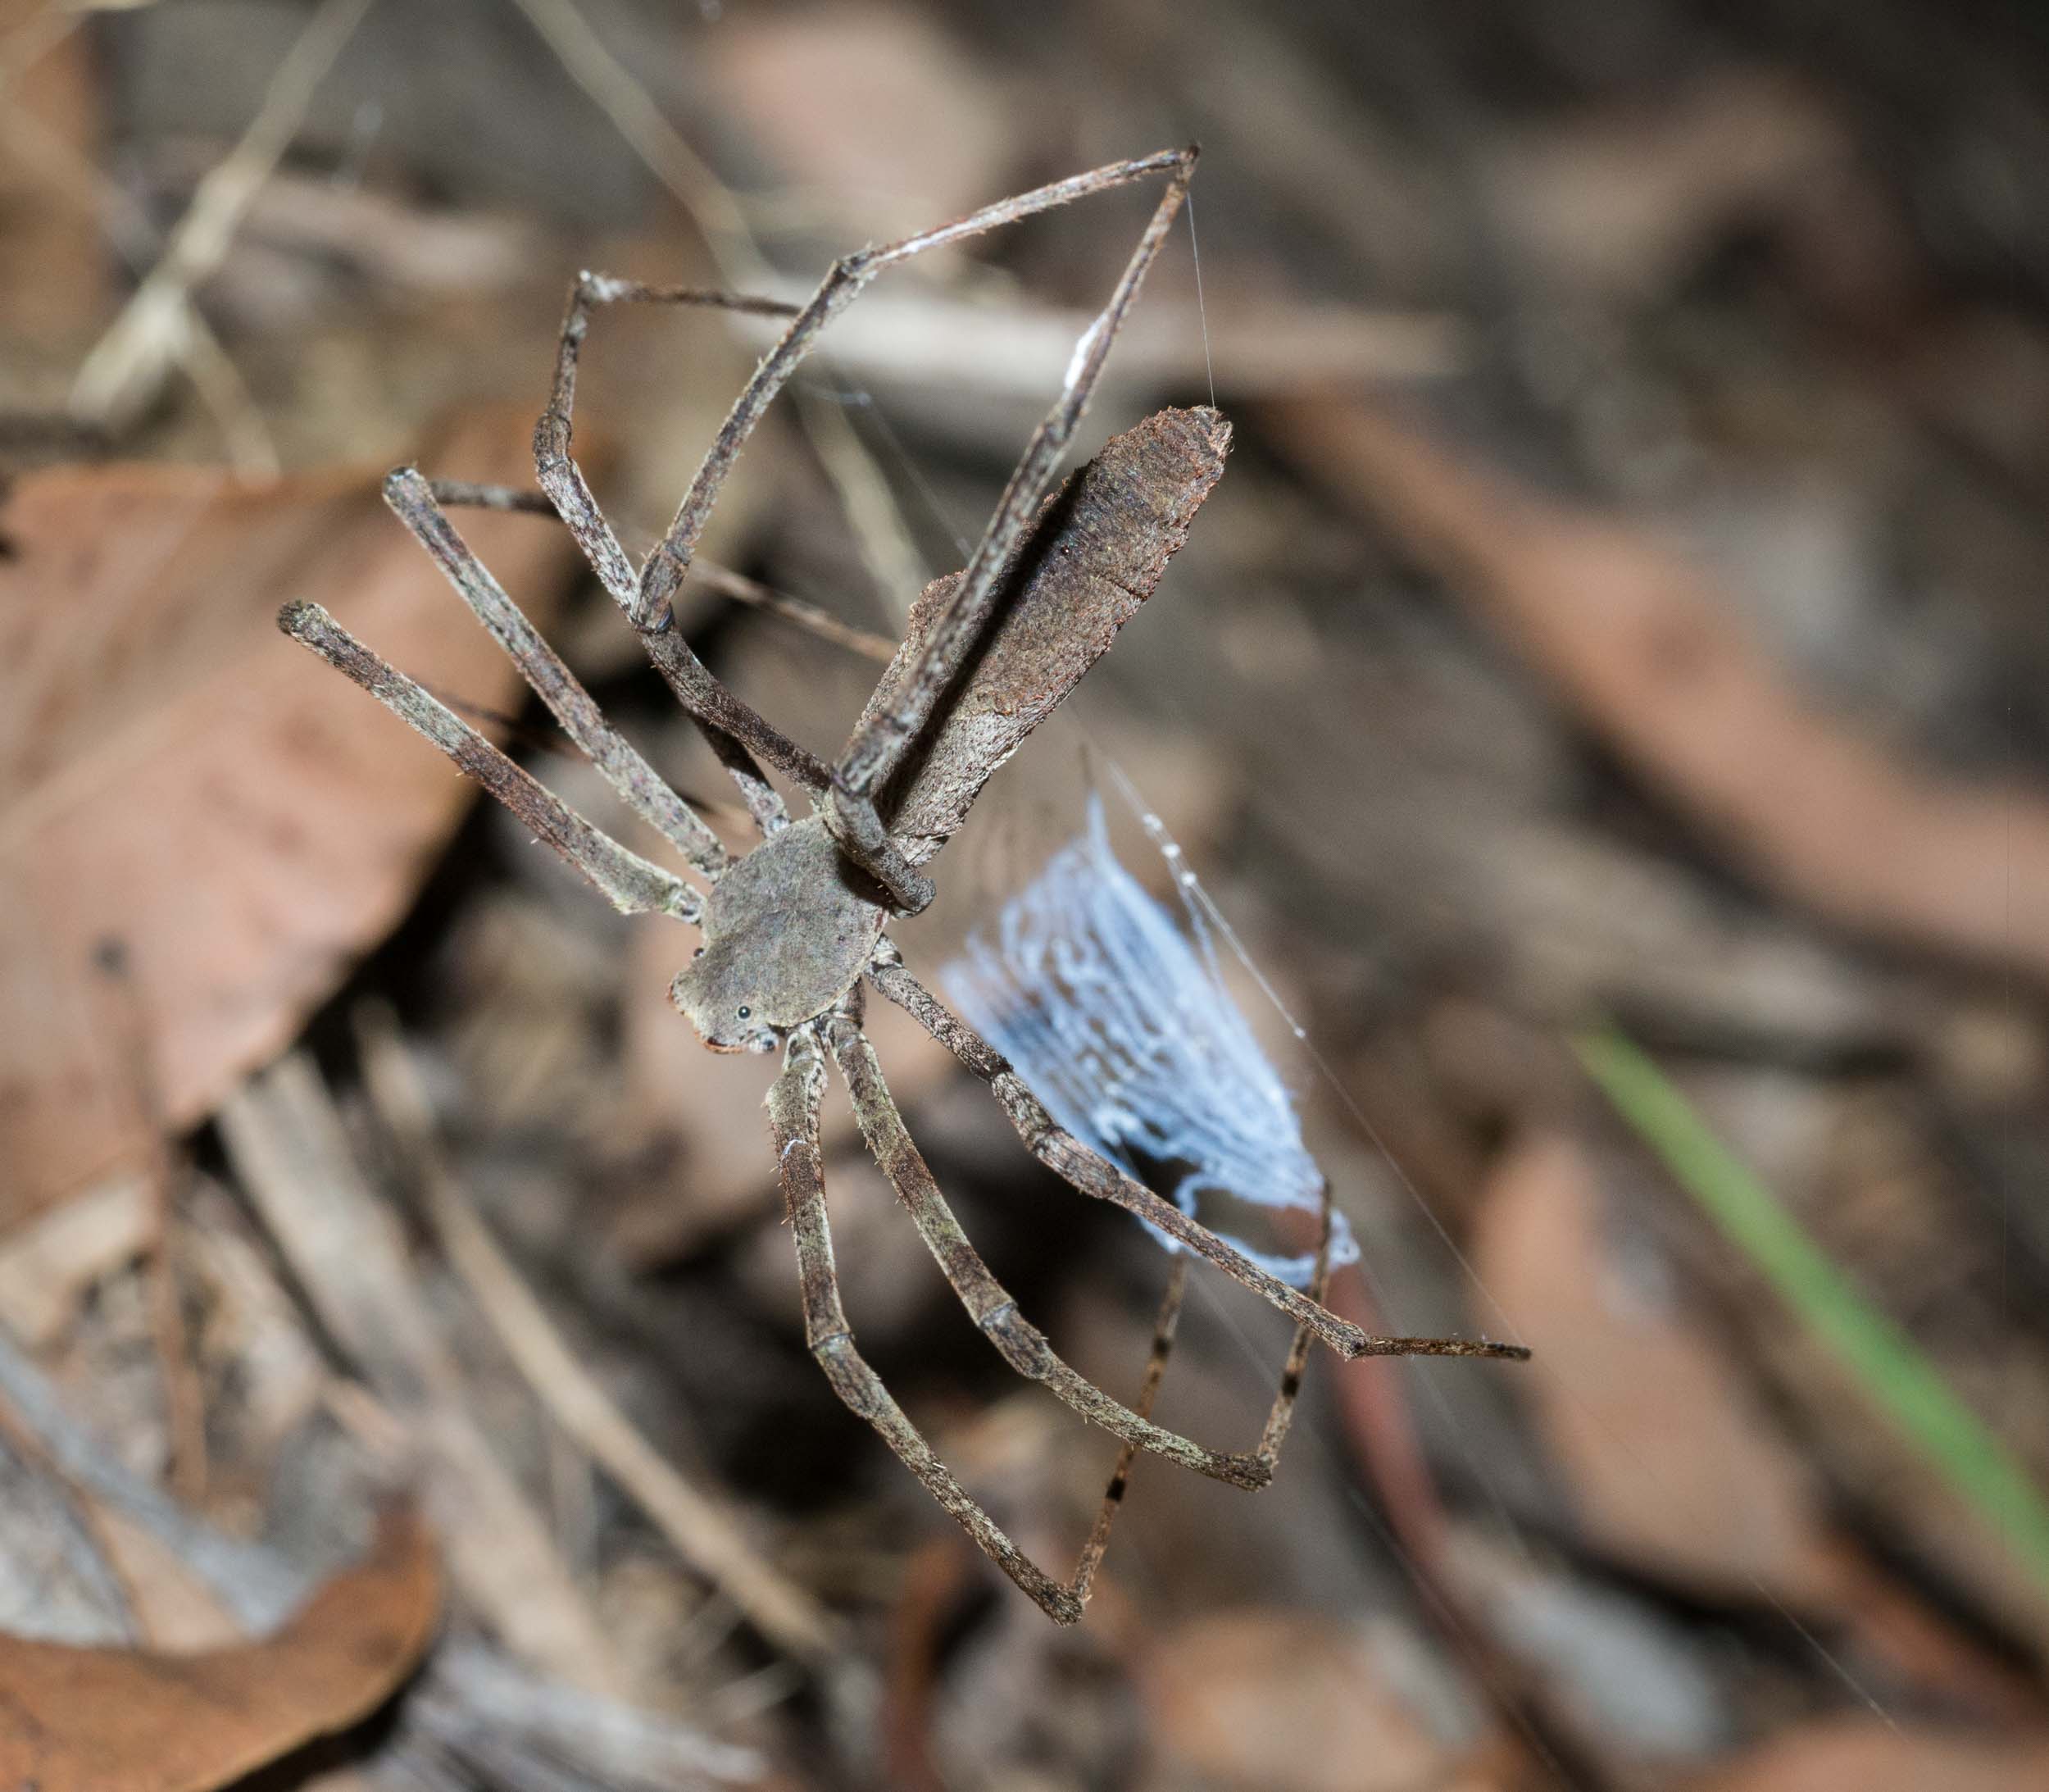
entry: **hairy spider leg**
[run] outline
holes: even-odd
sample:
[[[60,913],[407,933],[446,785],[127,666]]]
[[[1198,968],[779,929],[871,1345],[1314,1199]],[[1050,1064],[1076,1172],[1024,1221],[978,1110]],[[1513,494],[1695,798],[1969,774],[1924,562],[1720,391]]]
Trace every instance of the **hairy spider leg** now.
[[[617,843],[575,812],[415,681],[391,666],[343,628],[320,605],[301,602],[286,605],[279,617],[280,627],[354,681],[450,757],[460,770],[479,783],[625,914],[658,912],[693,924],[702,917],[702,897],[694,887]]]
[[[716,882],[729,858],[712,830],[603,715],[593,699],[461,536],[437,503],[430,484],[415,470],[403,467],[388,475],[383,488],[386,502],[514,663],[522,676],[625,803],[665,836],[697,871]]]
[[[1171,1357],[1191,1262],[1187,1253],[1177,1253],[1156,1318],[1147,1365],[1134,1410],[1148,1418]],[[1263,1429],[1256,1458],[1271,1475],[1274,1471],[1290,1427],[1314,1334],[1309,1326],[1297,1326],[1274,1401]],[[1127,1441],[1116,1460],[1070,1587],[1085,1605],[1140,1450]],[[1308,1290],[1311,1299],[1323,1301],[1327,1286],[1334,1213],[1325,1184],[1322,1236]]]
[[[1006,1060],[948,1010],[909,972],[894,944],[885,939],[870,963],[869,979],[884,996],[905,1009],[973,1076],[988,1085],[1031,1154],[1082,1194],[1122,1207],[1210,1262],[1314,1334],[1341,1357],[1349,1359],[1368,1356],[1445,1356],[1525,1361],[1530,1353],[1520,1346],[1460,1339],[1387,1337],[1369,1334],[1253,1263],[1224,1240],[1060,1126]]]
[[[890,704],[867,717],[834,767],[833,806],[842,846],[888,889],[905,913],[916,913],[933,900],[934,885],[911,866],[884,827],[876,802],[908,748],[931,721],[941,699],[993,619],[1006,564],[1045,497],[1097,384],[1115,337],[1186,197],[1197,152],[1193,146],[1128,164],[1115,172],[1119,181],[1136,178],[1138,172],[1168,171],[1168,184],[1108,301],[1079,340],[1058,398],[1034,432],[939,621]]]
[[[723,566],[699,560],[693,563],[692,575],[716,594],[775,616],[822,639],[886,665],[894,658],[897,644],[893,639],[847,624],[822,607],[743,575]],[[559,522],[560,514],[545,493],[536,489],[434,478],[426,482],[434,501],[447,507],[476,507],[500,512],[537,515]]]
[[[861,1030],[856,993],[829,1021],[827,1032],[867,1148],[900,1198],[958,1299],[1014,1371],[1041,1384],[1084,1418],[1138,1448],[1153,1452],[1199,1473],[1245,1488],[1261,1488],[1271,1476],[1258,1456],[1214,1451],[1151,1423],[1083,1377],[1059,1356],[988,1267],[960,1226],[895,1106],[872,1046]]]
[[[855,1347],[839,1294],[824,1194],[818,1115],[825,1079],[820,1035],[829,1035],[867,1141],[958,1294],[983,1329],[997,1337],[987,1318],[1016,1317],[1017,1308],[967,1244],[903,1127],[850,1000],[831,1016],[793,1033],[767,1104],[787,1211],[798,1257],[808,1347],[843,1403],[870,1423],[984,1553],[1058,1623],[1074,1623],[1088,1603],[1138,1453],[1149,1449],[1189,1467],[1215,1472],[1159,1441],[1187,1442],[1150,1426],[1149,1417],[1168,1364],[1186,1285],[1188,1257],[1176,1258],[1134,1409],[1124,1409],[1079,1376],[1074,1381],[1092,1398],[1083,1404],[1043,1372],[1052,1353],[1032,1327],[1008,1334],[1020,1351],[998,1345],[1019,1372],[1044,1381],[1079,1412],[1125,1439],[1073,1576],[1063,1586],[1027,1558],[940,1462]],[[1298,1325],[1254,1461],[1270,1477],[1296,1405],[1313,1328]],[[1331,1229],[1328,1200],[1311,1299],[1320,1299],[1327,1283]]]
[[[572,285],[560,337],[549,401],[534,430],[534,461],[541,489],[576,539],[602,586],[632,622],[649,657],[688,714],[698,722],[764,835],[785,825],[788,816],[780,797],[761,774],[757,757],[782,771],[815,798],[822,797],[830,777],[824,762],[786,737],[738,698],[708,670],[673,626],[673,614],[666,604],[656,615],[639,601],[641,579],[599,507],[570,450],[575,373],[593,307],[616,302],[643,302],[713,307],[752,315],[792,317],[798,308],[780,301],[698,289],[654,286],[585,271]]]
[[[1128,1490],[1129,1476],[1140,1452],[1137,1444],[1127,1441],[1120,1449],[1101,1499],[1094,1522],[1082,1551],[1070,1587],[1078,1600],[1085,1605],[1108,1544],[1111,1530]],[[1156,1321],[1146,1367],[1134,1409],[1140,1417],[1149,1418],[1171,1355],[1187,1282],[1189,1261],[1186,1254],[1177,1254]]]
[[[1071,1625],[1081,1617],[1081,1601],[1029,1560],[941,1462],[856,1349],[839,1294],[825,1203],[820,1139],[820,1107],[825,1076],[819,1022],[794,1030],[786,1044],[785,1063],[766,1099],[784,1200],[798,1259],[807,1347],[843,1403],[870,1425],[943,1508],[960,1523],[979,1549],[1056,1622]]]

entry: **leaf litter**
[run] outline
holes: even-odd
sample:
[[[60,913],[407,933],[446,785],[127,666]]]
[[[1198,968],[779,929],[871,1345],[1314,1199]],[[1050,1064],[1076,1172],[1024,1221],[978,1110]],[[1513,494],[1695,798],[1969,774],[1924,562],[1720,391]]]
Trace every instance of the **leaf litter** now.
[[[959,1782],[1319,1784],[1368,1742],[1345,1712],[1391,1714],[1403,1749],[1420,1729],[1479,1785],[2022,1785],[2039,1774],[2040,1653],[2009,1569],[1945,1547],[1888,1460],[1617,1145],[1562,1062],[1557,1035],[1594,1007],[1618,1007],[1696,1086],[1744,1092],[1710,1107],[1882,1300],[1971,1377],[2032,1458],[2041,1450],[2039,1371],[2024,1346],[2040,1257],[2042,1022],[2033,991],[2036,820],[2015,753],[2041,666],[2040,546],[2019,501],[2039,473],[2015,371],[2039,361],[2040,309],[2018,269],[2049,265],[2025,211],[1957,171],[1998,161],[2024,61],[1959,29],[1954,59],[1887,60],[1892,7],[1844,24],[1824,69],[1722,19],[1747,64],[1666,91],[1632,57],[1663,45],[1674,16],[1630,40],[1506,29],[1541,91],[1438,34],[1393,57],[1382,23],[1120,2],[1070,32],[1030,34],[982,14],[895,16],[897,106],[975,117],[968,163],[1065,163],[1070,131],[1121,133],[1171,67],[1206,144],[1201,206],[1224,402],[1247,453],[1218,503],[1237,507],[1212,561],[1177,569],[1171,637],[1158,628],[1121,651],[1119,757],[1201,763],[1202,829],[1176,828],[1297,1003],[1338,1087],[1302,1091],[1302,1130],[1353,1203],[1367,1266],[1397,1309],[1456,1312],[1461,1284],[1340,1096],[1422,1190],[1505,1304],[1542,1308],[1561,1361],[1518,1414],[1412,1389],[1421,1466],[1401,1494],[1379,1453],[1395,1434],[1347,1379],[1344,1439],[1244,1512],[1151,1477],[1158,1545],[1139,1537],[1098,1603],[1111,1645],[1063,1655],[979,1603],[971,1571],[915,1578],[916,1519],[761,1341],[788,1344],[791,1317],[738,1266],[779,1239],[747,1170],[756,1117],[619,1024],[620,933],[559,901],[521,842],[484,829],[457,879],[454,916],[370,979],[420,1060],[444,1152],[552,1323],[665,1455],[722,1485],[773,1560],[852,1618],[863,1654],[925,1659],[929,1757]],[[358,1066],[320,1035],[322,1133],[400,1243],[361,1272],[429,1315],[461,1403],[567,1571],[534,1578],[552,1599],[568,1582],[643,1683],[767,1743],[752,1764],[714,1752],[667,1755],[670,1777],[871,1761],[858,1726],[734,1689],[730,1626],[661,1548],[617,1516],[581,1453],[552,1438],[406,1201]],[[277,1521],[304,1524],[307,1463],[429,1428],[374,1325],[351,1344],[310,1326],[213,1135],[172,1244],[192,1303],[220,1484],[210,1498],[245,1530],[276,1488]],[[829,153],[857,103],[801,13],[736,37],[723,107],[695,18],[620,27],[591,13],[691,143],[783,163],[791,184],[729,190],[779,257],[815,225],[822,241],[920,217],[916,131],[876,139],[899,193],[862,200]],[[388,298],[376,257],[229,244],[217,289],[291,302],[210,315],[271,406],[279,441],[333,439],[330,410],[441,306],[428,341],[498,352],[516,306],[414,297],[371,330],[333,321]],[[1796,675],[1783,638],[1671,548],[1649,512],[1711,485],[1717,464],[1822,469],[1888,521],[1853,593],[1803,644]],[[136,1462],[164,1430],[134,1263],[149,1225],[98,1173],[78,1224],[0,1239],[0,1305]],[[1039,1211],[1034,1186],[934,1075],[910,1113],[993,1244],[1059,1299],[1106,1375],[1130,1374],[1157,1258],[1124,1228],[1051,1239],[1011,1217]],[[992,1392],[964,1349],[936,1359],[915,1258],[877,1253],[884,1288],[863,1335],[937,1365],[919,1393],[947,1452],[1053,1531],[1100,1487],[1100,1464],[1011,1405],[979,1412]],[[422,193],[570,147],[608,225],[626,216],[588,109],[543,52],[522,78],[523,105],[369,128],[368,185],[407,229],[433,235]],[[1328,423],[1374,368],[1319,312],[1479,321],[1496,357],[1438,357],[1406,396],[1461,426],[1459,447],[1416,432],[1359,459],[1274,402],[1293,378]],[[810,396],[834,407],[888,472],[897,431],[944,502],[975,509],[1014,378],[948,352],[946,392]],[[865,365],[897,384],[931,316],[1033,332],[1073,302],[1103,251],[1048,242],[916,296]],[[1652,1760],[1628,1712],[1588,1711],[1603,1645],[1680,1636],[1667,1690],[1708,1672],[1717,1727]],[[821,594],[888,532],[851,539],[831,508],[847,464],[791,475],[746,570]],[[248,121],[203,81],[134,83],[101,100],[136,143],[171,129],[230,142]],[[1696,1463],[1733,1509],[1770,1504],[1759,1536],[1662,1510],[1629,1466],[1705,1442]],[[838,689],[784,635],[702,603],[738,678]],[[1243,1413],[1243,1364],[1199,1328],[1170,1399],[1220,1433]],[[1472,1599],[1458,1625],[1404,1575],[1433,1521],[1502,1605]],[[1855,1697],[1741,1576],[1749,1567],[1842,1653],[1890,1724],[1841,1715]],[[1661,663],[1659,615],[1719,700],[1644,703],[1630,668]],[[398,1746],[449,1747],[447,1650],[402,1708]],[[1896,1164],[1811,1116],[1847,1113],[1846,1077],[1916,1146]],[[393,876],[381,917],[325,949],[326,984],[386,928],[461,798]],[[133,9],[102,42],[161,51],[225,9]],[[535,263],[616,265],[537,197]],[[1432,1672],[1498,1721],[1477,1754],[1425,1699]],[[1535,464],[1599,495],[1593,504],[1507,497],[1497,468]],[[1403,120],[1448,120],[1482,178],[1447,176]],[[1701,1438],[1615,1360],[1647,1352],[1701,1413]],[[126,1085],[75,1078],[78,1159]],[[538,1712],[570,1676],[496,1659]],[[1235,367],[1229,316],[1289,346]],[[678,272],[672,216],[629,252]],[[1892,689],[1814,686],[1891,657]],[[1543,1673],[1518,1676],[1511,1650],[1540,1619]],[[1533,1194],[1530,1141],[1558,1140],[1557,1176]],[[1383,1547],[1361,1485],[1388,1499],[1404,1542]],[[472,1775],[519,1772],[466,1731]],[[213,1112],[239,1069],[179,1110],[180,1126]],[[1291,461],[1338,502],[1320,508],[1276,469]],[[1534,202],[1506,231],[1483,211],[1520,194]],[[2022,871],[2010,924],[1991,862]],[[1404,1644],[1357,1651],[1361,1614]],[[184,667],[180,637],[126,631]],[[279,362],[326,366],[304,387],[275,378]],[[406,626],[448,621],[424,587]],[[1972,155],[1934,153],[1968,120]]]
[[[218,472],[140,466],[54,469],[16,480],[0,509],[0,654],[10,669],[11,699],[0,719],[0,1003],[37,1021],[0,1035],[0,1222],[16,1223],[49,1202],[136,1170],[151,1137],[92,967],[107,941],[120,942],[143,1006],[152,1073],[170,1124],[188,1128],[284,1042],[411,901],[424,871],[470,801],[461,784],[357,721],[345,703],[257,627],[286,594],[329,594],[343,612],[372,617],[439,689],[488,712],[508,700],[511,675],[468,618],[439,603],[438,575],[391,530],[369,474],[333,471],[245,486]],[[479,530],[508,578],[543,603],[569,562],[565,542],[522,519],[494,519]],[[474,416],[443,434],[438,454],[482,476],[512,475],[524,460],[522,421],[506,412]]]

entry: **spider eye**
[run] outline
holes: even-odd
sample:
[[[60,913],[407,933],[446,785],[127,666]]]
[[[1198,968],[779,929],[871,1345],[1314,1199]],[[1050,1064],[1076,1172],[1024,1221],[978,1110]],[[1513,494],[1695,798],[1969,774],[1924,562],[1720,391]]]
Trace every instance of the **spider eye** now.
[[[736,1012],[738,1018],[743,1021],[750,1019],[752,1012],[751,1007],[746,1005],[739,1006]]]

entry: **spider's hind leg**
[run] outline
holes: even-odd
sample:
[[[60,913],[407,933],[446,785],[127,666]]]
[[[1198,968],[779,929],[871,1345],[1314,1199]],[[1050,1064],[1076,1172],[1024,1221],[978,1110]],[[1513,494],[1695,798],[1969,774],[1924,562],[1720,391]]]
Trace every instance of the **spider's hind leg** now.
[[[870,963],[868,976],[878,989],[906,1011],[970,1073],[989,1087],[1031,1154],[1079,1193],[1122,1208],[1206,1260],[1312,1333],[1347,1360],[1365,1356],[1442,1356],[1526,1361],[1530,1352],[1520,1346],[1465,1339],[1387,1337],[1368,1334],[1303,1292],[1291,1287],[1055,1122],[1047,1108],[1005,1057],[952,1012],[909,973],[894,945],[885,939]]]
[[[1082,1600],[1030,1562],[943,1464],[856,1349],[839,1295],[825,1206],[818,1115],[825,1079],[822,1046],[815,1022],[791,1035],[784,1070],[770,1090],[767,1103],[784,1202],[799,1262],[807,1346],[842,1402],[870,1424],[944,1509],[961,1524],[979,1549],[1057,1623],[1073,1624],[1081,1615]]]
[[[1106,1549],[1114,1522],[1128,1490],[1129,1476],[1140,1451],[1138,1445],[1127,1441],[1120,1452],[1100,1503],[1097,1513],[1079,1559],[1071,1587],[1076,1597],[1085,1604]],[[1185,1255],[1178,1254],[1157,1315],[1146,1370],[1134,1410],[1148,1419],[1172,1353],[1189,1268]]]
[[[1134,1409],[1141,1416],[1149,1417],[1173,1350],[1191,1262],[1187,1253],[1175,1253],[1170,1280],[1157,1315],[1147,1363]],[[1297,1324],[1254,1459],[1272,1475],[1292,1421],[1313,1337],[1310,1326]],[[1119,1454],[1070,1586],[1085,1604],[1139,1453],[1138,1445],[1127,1442]],[[1322,1237],[1308,1291],[1311,1299],[1321,1303],[1327,1286],[1332,1235],[1332,1207],[1328,1185],[1324,1189]]]
[[[825,1198],[818,1126],[825,1073],[824,1021],[802,1027],[789,1038],[784,1068],[766,1102],[785,1205],[798,1258],[807,1344],[841,1401],[869,1423],[981,1550],[1057,1623],[1077,1621],[1088,1599],[1142,1441],[1125,1441],[1072,1578],[1063,1585],[1026,1557],[942,1463],[856,1349],[839,1294]],[[1178,1255],[1135,1408],[1125,1415],[1146,1433],[1156,1433],[1148,1419],[1167,1365],[1186,1282],[1188,1258]],[[1277,1458],[1295,1402],[1311,1334],[1308,1326],[1297,1327],[1276,1400],[1252,1461],[1265,1476]],[[1329,1206],[1311,1299],[1320,1299],[1329,1267]],[[1102,1403],[1125,1413],[1104,1395]]]
[[[1264,1486],[1270,1471],[1257,1457],[1215,1451],[1156,1425],[1119,1403],[1064,1362],[993,1273],[962,1230],[906,1126],[887,1086],[873,1047],[860,1029],[857,1008],[852,1002],[827,1023],[832,1048],[847,1085],[861,1134],[874,1158],[899,1197],[956,1297],[1014,1371],[1041,1384],[1080,1416],[1138,1448],[1159,1454],[1186,1468],[1247,1489]]]

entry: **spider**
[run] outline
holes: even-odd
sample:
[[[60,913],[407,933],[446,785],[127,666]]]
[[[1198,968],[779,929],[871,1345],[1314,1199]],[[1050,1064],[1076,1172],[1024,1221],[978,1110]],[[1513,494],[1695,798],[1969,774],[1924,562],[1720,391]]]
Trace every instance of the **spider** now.
[[[674,844],[709,892],[630,852],[570,810],[472,728],[311,604],[287,605],[279,625],[383,702],[507,805],[623,912],[661,912],[700,928],[703,943],[672,985],[672,998],[713,1052],[784,1053],[766,1106],[798,1262],[807,1344],[840,1399],[869,1423],[981,1549],[1056,1622],[1079,1618],[1134,1456],[1143,1450],[1245,1489],[1271,1479],[1312,1339],[1346,1357],[1421,1354],[1520,1358],[1520,1348],[1478,1341],[1372,1336],[1322,1304],[1332,1236],[1326,1185],[1322,1244],[1306,1290],[1288,1285],[1060,1126],[1011,1065],[911,976],[886,929],[930,903],[934,886],[924,874],[994,770],[1066,695],[1156,583],[1222,469],[1231,430],[1214,408],[1161,411],[1117,439],[1048,501],[1056,471],[1138,289],[1185,198],[1197,153],[1192,146],[1110,165],[999,202],[943,226],[840,258],[805,304],[579,275],[570,293],[549,399],[534,435],[539,492],[431,483],[408,467],[388,477],[385,498],[620,797]],[[1088,196],[1156,177],[1165,189],[1107,302],[1078,342],[1059,397],[1034,432],[964,571],[929,585],[912,608],[907,634],[838,761],[829,766],[742,703],[698,659],[674,625],[672,604],[722,482],[754,426],[829,323],[887,267]],[[1124,1445],[1074,1576],[1061,1583],[1026,1558],[941,1462],[856,1348],[837,1287],[818,1140],[828,1059],[844,1080],[865,1140],[960,1300],[1005,1359]],[[864,985],[902,1007],[993,1093],[1032,1155],[1081,1193],[1129,1210],[1179,1248],[1137,1408],[1124,1406],[1070,1367],[1024,1316],[970,1243],[908,1133],[863,1029]],[[623,550],[570,451],[578,353],[595,312],[620,302],[704,306],[788,320],[726,416],[663,539],[638,568]],[[738,785],[761,839],[737,857],[615,728],[448,521],[452,503],[553,512],[570,529],[598,579]],[[1184,1287],[1188,1252],[1202,1256],[1296,1321],[1276,1401],[1256,1448],[1217,1452],[1149,1421]],[[804,793],[812,812],[794,820],[760,768],[766,762]]]

